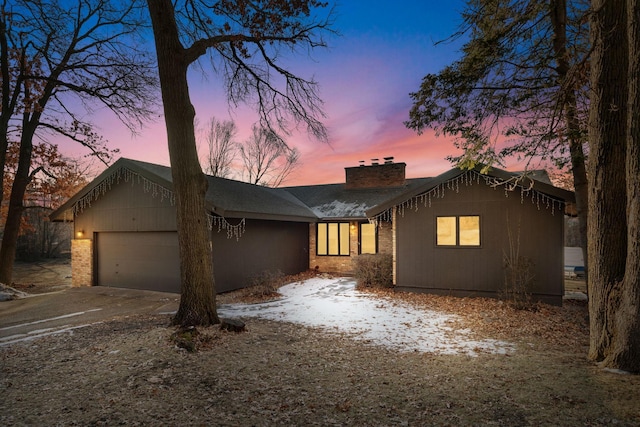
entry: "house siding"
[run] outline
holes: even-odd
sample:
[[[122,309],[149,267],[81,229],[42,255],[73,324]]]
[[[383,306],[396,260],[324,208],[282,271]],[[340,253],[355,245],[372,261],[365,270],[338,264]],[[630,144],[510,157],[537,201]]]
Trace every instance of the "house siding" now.
[[[279,272],[286,274],[296,274],[307,270],[309,258],[308,254],[309,242],[308,223],[261,220],[246,219],[245,231],[239,239],[233,236],[229,238],[225,230],[212,229],[212,250],[216,291],[225,292],[249,286],[253,280],[266,272],[274,273]],[[228,219],[233,224],[241,220]]]
[[[91,205],[76,215],[74,220],[75,226],[74,232],[82,231],[84,235],[91,236],[94,232],[113,231],[123,232],[132,231],[176,231],[176,207],[167,199],[154,195],[152,191],[145,191],[143,184],[134,179],[134,182],[122,182],[115,184],[97,200],[91,202]]]
[[[561,304],[563,292],[563,213],[549,210],[527,198],[521,200],[520,192],[505,194],[504,188],[495,189],[483,184],[461,186],[458,192],[448,191],[444,198],[432,198],[430,207],[419,206],[418,210],[408,209],[396,216],[397,253],[396,258],[396,284],[400,289],[458,296],[476,296],[499,297],[504,285],[503,253],[509,253],[509,226],[515,239],[520,231],[520,254],[534,261],[535,284],[530,291],[535,299],[554,304]],[[456,215],[479,215],[481,223],[481,247],[437,247],[435,243],[435,222],[437,216],[451,216]]]

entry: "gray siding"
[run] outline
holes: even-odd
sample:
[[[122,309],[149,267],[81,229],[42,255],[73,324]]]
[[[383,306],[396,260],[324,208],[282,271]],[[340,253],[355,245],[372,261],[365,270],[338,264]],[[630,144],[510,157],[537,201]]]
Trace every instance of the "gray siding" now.
[[[176,240],[176,209],[168,200],[144,191],[143,184],[123,182],[115,185],[101,197],[75,217],[75,232],[82,230],[84,235],[97,237],[95,259],[96,268],[95,279],[97,284],[144,289],[179,292],[179,262],[177,246],[164,250],[162,246],[158,247],[158,253],[154,255],[153,244],[146,244],[163,235],[172,235],[171,239]],[[286,274],[294,274],[308,270],[308,250],[309,244],[308,223],[287,222],[260,220],[246,220],[246,231],[238,241],[235,237],[228,239],[225,229],[218,233],[216,228],[212,231],[214,271],[217,292],[224,292],[248,286],[253,278],[264,271],[280,271]],[[155,276],[150,271],[160,272],[167,280]]]
[[[228,239],[225,229],[218,232],[216,228],[212,232],[215,286],[217,292],[225,292],[245,287],[251,284],[251,280],[265,271],[275,272],[279,271],[285,274],[296,274],[307,270],[309,257],[308,250],[309,245],[308,224],[306,223],[259,220],[246,220],[246,227],[245,232],[238,241],[235,237]],[[234,219],[230,219],[229,223],[234,223]]]
[[[163,199],[158,195],[154,195],[152,191],[144,191],[143,183],[133,182],[123,182],[113,185],[111,189],[77,215],[75,219],[75,232],[83,230],[85,236],[91,236],[93,232],[114,231],[173,231],[177,230],[175,221],[176,209],[167,198]]]
[[[504,284],[503,254],[509,251],[508,222],[515,237],[520,223],[520,254],[533,260],[535,264],[535,284],[531,292],[535,298],[553,304],[561,304],[563,292],[563,214],[556,209],[555,216],[541,204],[540,209],[528,197],[521,203],[520,192],[510,193],[507,198],[503,189],[494,189],[483,184],[476,184],[469,186],[461,185],[458,193],[447,191],[443,199],[433,198],[431,207],[421,206],[417,209],[406,209],[403,215],[397,215],[397,272],[396,283],[400,289],[458,296],[479,296],[498,297]],[[435,239],[435,224],[437,216],[451,216],[456,215],[479,215],[481,223],[481,246],[472,248],[448,247],[437,247]]]

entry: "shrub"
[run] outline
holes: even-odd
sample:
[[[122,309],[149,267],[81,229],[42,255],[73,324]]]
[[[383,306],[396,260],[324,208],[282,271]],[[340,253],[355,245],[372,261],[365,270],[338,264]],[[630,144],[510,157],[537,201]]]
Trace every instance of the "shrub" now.
[[[505,257],[505,285],[503,291],[503,298],[513,307],[520,310],[531,310],[535,308],[529,289],[533,286],[535,276],[533,271],[535,266],[533,261],[526,257],[520,256],[516,258]]]
[[[509,219],[507,214],[507,219],[509,243],[509,250],[503,252],[503,257],[505,273],[505,282],[503,290],[503,297],[512,307],[522,310],[530,310],[535,308],[531,296],[530,292],[535,282],[535,265],[532,259],[524,256],[520,255],[520,223],[518,223],[517,230],[515,234],[509,225]]]
[[[285,276],[280,270],[274,271],[266,270],[251,279],[251,285],[243,290],[244,296],[257,298],[274,296],[278,295],[278,288],[283,285],[285,281]]]
[[[355,258],[355,277],[357,281],[357,287],[393,287],[392,270],[392,256],[389,254],[368,254],[366,255],[361,255]]]

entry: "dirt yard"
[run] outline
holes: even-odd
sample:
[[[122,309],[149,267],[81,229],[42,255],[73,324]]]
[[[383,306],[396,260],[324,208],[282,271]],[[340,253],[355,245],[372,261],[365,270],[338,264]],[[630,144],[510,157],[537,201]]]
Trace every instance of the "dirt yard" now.
[[[348,335],[278,322],[247,318],[248,332],[238,334],[221,332],[215,328],[202,329],[197,340],[199,351],[190,353],[174,345],[167,315],[123,318],[77,330],[73,335],[58,335],[0,348],[0,425],[219,425],[223,426],[272,425],[365,425],[370,426],[463,425],[510,426],[571,425],[592,426],[609,425],[640,426],[640,377],[604,371],[586,360],[588,341],[585,302],[571,302],[561,308],[543,306],[537,311],[515,311],[499,301],[382,293],[379,298],[393,298],[431,309],[458,315],[457,329],[468,328],[475,337],[505,340],[515,344],[515,351],[506,355],[482,353],[477,357],[394,351],[353,339]]]

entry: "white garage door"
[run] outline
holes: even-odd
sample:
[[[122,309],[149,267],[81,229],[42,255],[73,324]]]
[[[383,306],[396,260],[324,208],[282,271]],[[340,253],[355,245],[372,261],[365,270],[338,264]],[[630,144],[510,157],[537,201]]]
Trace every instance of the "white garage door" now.
[[[178,241],[176,232],[103,232],[97,234],[96,241],[97,279],[98,285],[168,292],[180,292],[180,279]]]

